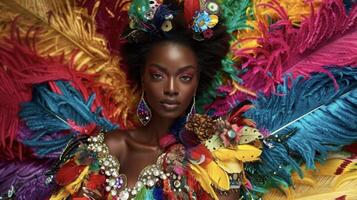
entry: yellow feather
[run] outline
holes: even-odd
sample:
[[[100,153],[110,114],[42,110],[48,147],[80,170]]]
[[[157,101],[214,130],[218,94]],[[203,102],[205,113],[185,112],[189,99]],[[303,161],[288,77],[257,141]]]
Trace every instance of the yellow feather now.
[[[300,184],[307,185],[313,187],[317,186],[316,185],[316,182],[311,172],[310,173],[308,172],[304,173],[304,177],[302,178],[300,178],[298,174],[295,171],[292,175],[292,179],[295,185],[296,184]]]
[[[336,179],[334,180],[332,184],[334,189],[335,190],[336,190],[345,183],[351,181],[356,181],[357,183],[356,179],[357,181],[357,172],[349,172],[351,173],[346,173],[336,177]]]
[[[192,169],[192,173],[193,175],[200,184],[203,189],[209,194],[210,194],[213,199],[218,200],[218,199],[217,195],[211,185],[212,182],[207,173],[203,168],[198,165],[194,164],[190,163],[192,164],[189,164],[190,168]]]
[[[262,24],[268,24],[271,20],[275,21],[279,19],[277,12],[272,8],[261,5],[267,3],[271,3],[271,0],[253,0],[252,3],[253,4],[252,9],[248,8],[246,13],[248,19],[245,23],[251,28],[243,30],[238,31],[236,35],[238,41],[232,44],[232,49],[236,49],[239,50],[247,48],[253,48],[258,46],[257,39],[263,35],[259,27]],[[289,19],[295,26],[299,26],[300,22],[306,17],[310,15],[311,11],[311,1],[316,12],[321,4],[322,0],[307,1],[297,0],[279,0],[278,2],[280,6],[284,8],[286,11]],[[273,8],[277,8],[277,5],[274,4]],[[240,60],[237,56],[234,60]],[[253,16],[249,13],[253,12]]]
[[[304,200],[321,200],[319,199],[328,200],[333,200],[346,194],[346,199],[350,199],[352,200],[357,199],[357,192],[356,188],[357,182],[357,171],[354,171],[353,166],[357,163],[354,161],[347,166],[342,175],[335,175],[335,172],[342,162],[344,158],[348,157],[348,155],[329,155],[328,160],[322,164],[316,164],[316,170],[307,170],[305,165],[300,166],[304,173],[304,178],[300,179],[296,173],[292,174],[292,178],[294,182],[294,187],[287,188],[274,189],[265,194],[263,198],[265,200],[281,200],[285,199]],[[283,191],[284,193],[280,192]]]
[[[78,192],[82,184],[82,183],[87,175],[89,170],[89,166],[86,166],[84,169],[75,181],[71,183],[60,189],[60,190],[57,194],[53,194],[50,198],[50,200],[61,200],[68,199],[66,198],[70,195],[72,195],[77,192]]]
[[[228,174],[213,161],[211,162],[205,166],[204,167],[206,170],[208,175],[212,181],[213,185],[217,188],[221,190],[225,191],[230,189],[230,183],[229,179]]]
[[[241,173],[243,169],[243,164],[235,158],[231,159],[233,160],[229,160],[221,161],[220,159],[216,158],[215,160],[218,165],[225,171],[228,173]]]
[[[219,149],[218,149],[212,152],[213,156],[218,159],[222,161],[231,161],[233,157],[234,159],[235,157],[235,155],[233,155],[237,152],[235,150],[226,148],[221,148]]]
[[[259,160],[259,156],[261,155],[262,151],[259,149],[251,145],[237,145],[236,152],[235,154],[234,154],[236,158],[244,162],[249,162]]]
[[[259,157],[262,151],[259,149],[251,145],[237,145],[235,149],[221,148],[212,152],[212,153],[214,156],[222,161],[231,161],[234,157],[239,160],[245,162],[247,162],[259,160]]]
[[[98,75],[94,83],[102,89],[104,94],[109,94],[113,103],[115,108],[112,112],[110,119],[116,121],[126,122],[128,116],[135,116],[133,115],[128,115],[129,108],[134,106],[138,100],[138,95],[134,92],[135,90],[127,84],[127,79],[125,74],[119,67],[119,57],[110,54],[106,46],[106,42],[102,35],[97,34],[95,25],[94,14],[90,16],[87,14],[85,9],[75,8],[72,0],[65,0],[61,1],[53,0],[0,0],[0,11],[7,14],[0,16],[0,23],[5,25],[0,28],[1,31],[0,36],[8,35],[10,24],[16,15],[21,16],[17,21],[20,32],[24,36],[32,25],[41,29],[36,34],[36,48],[40,55],[46,56],[48,55],[55,56],[63,54],[67,60],[72,56],[74,50],[79,50],[74,58],[75,70],[83,70],[89,73],[95,73]],[[131,117],[129,120],[134,121]],[[82,68],[86,65],[86,69]]]
[[[247,126],[245,126],[240,130],[241,134],[239,142],[239,144],[247,144],[252,142],[263,137],[261,133],[260,133],[258,129]]]

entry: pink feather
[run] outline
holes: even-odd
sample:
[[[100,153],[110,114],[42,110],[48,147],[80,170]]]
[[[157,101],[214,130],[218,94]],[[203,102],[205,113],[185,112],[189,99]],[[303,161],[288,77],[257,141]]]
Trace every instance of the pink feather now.
[[[283,83],[283,78],[286,74],[290,74],[294,77],[302,75],[308,78],[314,72],[330,74],[328,70],[323,67],[328,66],[337,66],[342,67],[357,64],[357,8],[352,9],[347,16],[342,0],[333,1],[331,0],[326,0],[317,13],[312,12],[310,17],[304,20],[299,28],[294,27],[289,20],[283,8],[279,6],[278,1],[274,0],[273,2],[266,4],[276,8],[278,4],[277,12],[281,19],[268,27],[264,24],[260,23],[260,28],[263,33],[263,37],[258,40],[260,46],[254,50],[255,56],[254,57],[245,50],[233,51],[235,55],[241,57],[244,62],[241,66],[249,68],[248,72],[241,77],[244,81],[244,86],[255,91],[260,91],[267,95],[275,91],[275,85]]]

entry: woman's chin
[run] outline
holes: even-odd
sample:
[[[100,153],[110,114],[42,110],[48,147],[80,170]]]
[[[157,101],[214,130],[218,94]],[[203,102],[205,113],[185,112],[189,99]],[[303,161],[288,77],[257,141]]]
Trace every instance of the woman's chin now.
[[[179,110],[161,110],[161,109],[157,112],[156,112],[158,116],[163,117],[161,118],[172,119],[176,119],[182,116],[183,114],[183,112]]]

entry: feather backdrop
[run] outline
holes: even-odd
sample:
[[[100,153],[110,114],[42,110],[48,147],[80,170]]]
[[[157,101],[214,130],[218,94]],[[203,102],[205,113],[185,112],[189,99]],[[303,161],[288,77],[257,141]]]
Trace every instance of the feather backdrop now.
[[[265,139],[265,146],[261,158],[262,162],[246,166],[253,184],[255,183],[257,190],[271,186],[291,185],[290,173],[296,171],[303,176],[300,166],[301,162],[306,162],[306,167],[314,169],[314,164],[315,160],[322,161],[327,158],[327,152],[340,150],[344,145],[349,144],[357,140],[357,112],[357,68],[347,68],[335,68],[328,71],[333,75],[339,86],[338,90],[335,88],[333,80],[325,74],[315,74],[310,79],[305,81],[303,77],[299,77],[294,79],[290,76],[285,78],[285,84],[277,87],[277,91],[283,95],[273,95],[270,97],[265,97],[262,93],[254,103],[255,108],[245,113],[246,117],[253,119],[261,130],[268,130],[272,135]],[[288,84],[290,81],[292,84],[290,90]]]
[[[137,98],[126,82],[126,75],[119,67],[120,57],[111,54],[102,35],[96,33],[96,26],[95,19],[90,17],[84,12],[80,12],[81,8],[77,7],[70,1],[41,1],[20,0],[16,1],[0,1],[0,10],[5,14],[0,18],[1,30],[1,41],[0,56],[1,80],[0,93],[2,97],[0,101],[1,105],[0,123],[1,147],[1,157],[8,158],[23,158],[23,146],[16,141],[16,133],[18,125],[17,113],[21,102],[28,102],[31,98],[31,85],[50,80],[56,80],[60,79],[73,80],[77,73],[88,78],[92,74],[86,84],[87,88],[95,88],[98,97],[95,101],[96,106],[100,105],[104,107],[103,114],[110,119],[123,125],[131,126],[131,119],[127,118],[130,109]],[[109,36],[114,38],[114,33]],[[116,9],[123,9],[121,6]]]
[[[263,92],[267,95],[275,92],[276,85],[281,84],[285,75],[290,74],[294,77],[303,76],[307,79],[313,72],[330,73],[323,67],[332,65],[343,67],[347,65],[355,66],[357,63],[357,58],[354,53],[357,49],[356,37],[357,23],[356,15],[357,11],[356,7],[352,7],[348,13],[346,10],[342,0],[333,1],[331,0],[325,0],[309,6],[297,6],[303,11],[310,7],[311,12],[308,16],[306,11],[299,15],[294,12],[293,7],[286,6],[288,2],[272,1],[259,3],[254,7],[256,17],[255,21],[246,20],[251,26],[253,31],[251,36],[244,35],[241,31],[237,33],[243,38],[234,43],[232,47],[232,51],[233,60],[237,63],[233,65],[244,72],[237,77],[243,80],[239,83],[244,90]],[[218,114],[228,112],[233,106],[247,98],[254,99],[254,96],[246,95],[246,93],[231,87],[231,92],[223,95],[217,98],[217,106],[215,101],[211,104],[209,108]],[[239,41],[256,41],[256,44],[250,45],[246,48],[241,47],[242,43]],[[262,11],[262,8],[270,8],[269,11]],[[264,15],[266,12],[275,14]],[[223,106],[222,101],[227,103]],[[222,81],[225,85],[228,82]],[[244,93],[239,95],[234,93]],[[236,98],[231,98],[233,94]]]
[[[16,199],[26,200],[27,199],[44,199],[49,198],[51,193],[54,188],[54,185],[46,184],[47,177],[45,174],[50,168],[54,161],[55,160],[37,160],[36,159],[29,161],[23,161],[9,162],[4,160],[0,160],[0,197],[7,197],[10,199],[14,198],[16,192]]]
[[[329,162],[327,152],[340,150],[343,146],[357,140],[357,67],[357,23],[357,7],[352,0],[316,0],[310,1],[288,0],[248,0],[238,1],[219,1],[228,31],[232,34],[231,51],[223,61],[223,68],[217,74],[211,88],[196,102],[210,114],[223,116],[244,100],[252,100],[255,107],[244,115],[254,120],[259,129],[271,135],[264,139],[264,147],[260,162],[245,164],[246,175],[253,184],[254,195],[260,195],[272,187],[280,188],[288,197],[293,189],[287,187],[299,182],[314,185],[309,173],[300,166],[315,170],[316,162]],[[107,130],[116,129],[115,122],[128,127],[133,126],[131,116],[133,105],[137,99],[136,89],[129,87],[119,54],[123,41],[119,36],[127,24],[127,12],[130,2],[125,0],[77,0],[56,1],[52,0],[0,0],[0,10],[3,14],[0,19],[0,148],[6,159],[22,158],[26,151],[32,156],[56,159],[71,140],[94,129],[97,125]],[[44,175],[49,163],[35,160],[24,163],[7,163],[1,159],[0,168],[0,182],[8,186],[25,176],[26,186],[35,185],[46,195],[52,188],[43,188]],[[187,20],[191,20],[200,2],[195,0],[189,0],[184,3]],[[340,186],[348,179],[355,178],[356,174],[343,175],[330,181]],[[20,194],[21,198],[34,192],[26,187]],[[144,190],[141,195],[153,195],[152,191]],[[249,191],[242,191],[246,198],[251,198]],[[348,186],[345,192],[355,195]],[[16,175],[10,179],[8,173]],[[18,117],[20,107],[21,123]],[[32,174],[32,168],[37,172]]]
[[[251,56],[242,54],[242,57],[247,59],[247,63],[251,69],[247,73],[243,75],[244,85],[256,91],[261,91],[267,94],[273,93],[276,84],[282,83],[282,77],[287,74],[291,73],[295,77],[302,75],[307,77],[313,72],[321,72],[328,73],[322,66],[334,65],[343,67],[347,65],[357,65],[357,58],[353,53],[357,50],[356,39],[356,19],[357,9],[353,9],[347,16],[342,1],[326,1],[316,13],[312,13],[310,17],[302,22],[299,29],[295,29],[287,17],[280,13],[281,19],[269,27],[265,27],[264,35],[259,43],[260,47],[255,50],[256,57],[252,58]],[[236,55],[241,54],[236,51]]]
[[[0,103],[0,128],[2,156],[13,158],[18,157],[22,158],[22,147],[16,141],[17,136],[16,132],[19,125],[18,113],[20,109],[20,103],[30,101],[32,97],[31,89],[32,85],[52,80],[60,79],[69,80],[75,80],[80,77],[89,77],[79,72],[75,72],[69,64],[64,61],[62,56],[44,58],[38,55],[34,46],[33,46],[35,31],[29,30],[25,38],[21,38],[19,33],[20,31],[16,26],[16,21],[12,23],[10,35],[4,38],[0,43],[0,72],[0,83],[1,81],[0,92],[1,96]]]
[[[64,55],[67,60],[72,59],[75,69],[97,75],[94,80],[94,85],[98,86],[106,94],[107,99],[103,99],[104,106],[111,111],[108,117],[114,121],[127,122],[129,107],[136,101],[137,97],[133,95],[133,91],[126,82],[126,75],[119,67],[120,63],[120,59],[117,55],[112,55],[108,49],[105,38],[108,34],[103,33],[104,35],[97,33],[97,25],[95,21],[95,15],[89,15],[85,13],[81,7],[76,7],[74,2],[69,0],[61,1],[57,1],[53,0],[49,1],[43,0],[38,1],[24,0],[18,0],[12,1],[0,0],[0,6],[7,13],[12,13],[12,15],[19,15],[21,23],[20,26],[21,33],[25,33],[32,27],[41,30],[36,33],[36,40],[32,42],[36,44],[36,49],[39,55],[46,56],[50,55],[53,56]],[[98,6],[107,12],[111,11],[105,6]],[[8,23],[8,17],[2,23]],[[122,7],[116,7],[116,9],[122,9]],[[77,53],[73,58],[73,52]],[[114,37],[113,33],[110,37]],[[117,22],[119,23],[123,21],[123,20]],[[114,45],[113,48],[118,47]]]
[[[39,85],[34,88],[34,94],[31,102],[23,104],[20,116],[32,133],[32,138],[23,141],[24,144],[33,149],[37,156],[42,157],[51,153],[58,152],[62,152],[71,139],[75,139],[78,134],[90,134],[93,129],[97,126],[102,130],[106,132],[116,129],[118,126],[111,123],[101,115],[102,108],[99,107],[92,111],[92,105],[95,98],[94,94],[92,95],[86,101],[83,97],[76,89],[71,86],[70,82],[65,82],[57,81],[55,83],[60,92],[59,94],[50,90],[46,84]],[[91,123],[95,126],[91,130],[81,129],[78,130],[77,126],[81,127],[90,125]],[[54,139],[46,139],[49,135],[53,135]]]

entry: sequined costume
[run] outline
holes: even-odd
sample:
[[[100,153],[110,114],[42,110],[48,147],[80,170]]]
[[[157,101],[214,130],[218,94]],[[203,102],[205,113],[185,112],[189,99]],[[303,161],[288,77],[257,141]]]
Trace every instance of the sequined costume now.
[[[236,0],[219,1],[189,0],[183,1],[187,19],[191,20],[193,38],[199,41],[212,37],[212,30],[217,23],[223,23],[232,37],[229,55],[222,61],[223,67],[216,75],[209,89],[197,99],[197,114],[188,120],[180,119],[162,139],[163,153],[156,163],[144,169],[133,188],[125,187],[126,177],[120,173],[120,163],[110,154],[103,140],[105,135],[115,130],[135,127],[137,123],[135,117],[136,105],[140,96],[135,87],[127,82],[126,71],[121,67],[120,47],[127,40],[137,40],[137,31],[123,34],[125,26],[143,31],[160,29],[162,33],[173,30],[171,21],[175,14],[165,7],[162,1],[88,0],[81,1],[29,0],[0,0],[1,21],[0,42],[0,194],[3,199],[88,199],[92,198],[121,199],[218,199],[218,195],[236,191],[243,199],[357,199],[356,145],[357,137],[357,9],[355,1],[330,0],[295,1],[287,0]],[[232,130],[221,133],[219,126],[221,118],[227,118],[232,125]],[[161,20],[149,23],[158,12]]]

